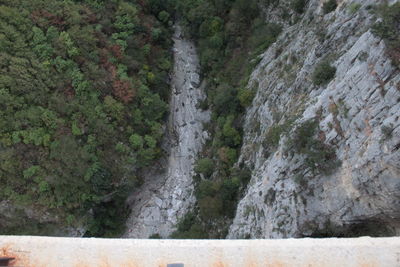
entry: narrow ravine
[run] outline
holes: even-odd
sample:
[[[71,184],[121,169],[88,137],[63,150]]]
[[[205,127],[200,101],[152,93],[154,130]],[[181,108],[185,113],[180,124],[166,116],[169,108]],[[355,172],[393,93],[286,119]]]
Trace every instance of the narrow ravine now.
[[[170,111],[163,146],[167,153],[166,157],[161,159],[158,166],[153,166],[144,176],[145,183],[133,193],[128,200],[131,210],[131,214],[127,222],[127,230],[123,237],[134,238],[146,238],[156,235],[167,237],[174,231],[177,223],[195,203],[193,179],[193,170],[195,161],[204,144],[208,134],[203,128],[203,123],[208,122],[211,114],[198,108],[199,104],[205,97],[204,86],[201,82],[199,73],[200,69],[198,57],[194,45],[191,41],[184,39],[181,28],[176,26],[173,38],[174,44],[174,66],[172,75],[171,88]]]

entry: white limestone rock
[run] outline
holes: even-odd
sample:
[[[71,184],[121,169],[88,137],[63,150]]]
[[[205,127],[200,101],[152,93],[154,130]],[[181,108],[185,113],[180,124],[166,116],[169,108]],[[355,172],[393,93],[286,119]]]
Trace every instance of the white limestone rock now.
[[[247,110],[244,128],[244,141],[239,161],[254,167],[253,174],[245,195],[238,205],[236,216],[229,230],[228,238],[278,238],[350,234],[357,230],[361,234],[400,234],[400,75],[387,56],[384,42],[372,34],[368,29],[375,18],[366,9],[367,5],[376,4],[376,1],[338,1],[339,5],[335,11],[324,16],[320,8],[323,1],[310,0],[302,20],[293,26],[286,26],[278,41],[263,54],[261,62],[252,73],[249,86],[258,85],[258,91],[252,105]],[[324,143],[334,146],[338,159],[343,163],[330,175],[313,175],[308,172],[304,162],[304,156],[287,153],[285,144],[290,135],[282,136],[278,148],[267,154],[268,147],[262,145],[266,134],[273,125],[284,122],[291,118],[295,119],[294,127],[318,115]],[[312,84],[311,75],[316,65],[326,56],[337,69],[335,77],[328,85],[317,87]],[[297,59],[289,72],[282,71],[289,55],[294,55]],[[354,14],[349,14],[347,6],[352,3],[361,3],[361,9]],[[307,183],[303,186],[295,181],[299,174]],[[392,131],[389,137],[383,133],[383,126],[389,127]],[[317,36],[325,30],[325,39]],[[259,122],[260,126],[257,132],[254,126]],[[278,55],[278,49],[283,51]]]

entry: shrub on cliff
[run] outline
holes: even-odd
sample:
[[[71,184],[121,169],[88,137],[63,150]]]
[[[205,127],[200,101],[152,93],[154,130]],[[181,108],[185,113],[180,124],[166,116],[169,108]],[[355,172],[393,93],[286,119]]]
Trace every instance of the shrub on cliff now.
[[[307,0],[292,0],[291,4],[291,8],[296,12],[300,14],[302,14],[304,11],[305,5],[307,4]]]
[[[288,141],[287,146],[292,149],[296,153],[301,154],[305,156],[305,162],[307,167],[315,174],[323,174],[327,175],[331,173],[340,165],[340,161],[337,160],[336,153],[333,147],[325,143],[319,139],[315,137],[317,129],[319,129],[317,120],[309,120],[297,127],[293,134],[291,139]]]
[[[334,78],[336,72],[336,68],[332,66],[331,66],[327,60],[324,60],[318,64],[313,73],[312,78],[313,83],[318,86],[324,85],[326,84]]]
[[[208,238],[208,236],[204,228],[199,222],[199,221],[194,212],[189,212],[182,218],[180,220],[177,226],[177,230],[170,236],[170,238],[175,239],[204,239]]]
[[[198,160],[196,165],[194,169],[196,173],[201,174],[202,174],[207,177],[211,176],[214,170],[214,163],[212,159],[208,158],[204,158],[199,160]]]
[[[335,10],[337,6],[337,4],[336,0],[329,0],[323,4],[323,10],[324,14],[327,14]]]
[[[388,47],[388,53],[394,62],[396,64],[400,65],[400,3],[396,3],[390,6],[386,4],[379,6],[376,11],[379,16],[380,16],[382,20],[373,25],[372,30],[371,28],[372,33],[382,38],[385,42]]]
[[[238,98],[242,107],[246,108],[246,107],[250,106],[254,98],[256,93],[255,90],[244,88],[240,88],[238,92]]]

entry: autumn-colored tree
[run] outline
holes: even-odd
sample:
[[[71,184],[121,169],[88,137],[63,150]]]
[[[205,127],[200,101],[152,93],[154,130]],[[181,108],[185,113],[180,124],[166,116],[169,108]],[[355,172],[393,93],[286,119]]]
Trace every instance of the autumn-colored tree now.
[[[123,52],[121,46],[117,44],[111,45],[109,49],[113,56],[114,56],[119,60],[121,60],[123,58],[122,54]]]
[[[135,93],[134,89],[131,85],[129,81],[123,80],[115,80],[113,83],[113,91],[114,95],[124,103],[126,104],[130,102],[131,102],[135,95]]]
[[[64,30],[66,26],[66,21],[60,16],[54,14],[46,10],[41,9],[39,10],[35,10],[31,13],[31,17],[34,22],[39,26],[50,26],[46,24],[49,24],[55,26],[60,30]]]

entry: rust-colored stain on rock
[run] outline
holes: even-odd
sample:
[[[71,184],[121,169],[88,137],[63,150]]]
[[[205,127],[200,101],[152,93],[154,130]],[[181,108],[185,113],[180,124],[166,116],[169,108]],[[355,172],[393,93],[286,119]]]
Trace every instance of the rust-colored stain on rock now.
[[[131,261],[133,262],[129,261],[131,262],[127,262],[123,264],[123,266],[130,267],[140,267],[140,265],[137,265],[135,262]]]
[[[94,265],[94,263],[81,262],[75,263],[73,267],[115,267],[119,266],[128,267],[141,267],[144,265],[138,265],[136,262],[136,260],[129,260],[125,262],[121,265],[117,265],[110,263],[107,257],[102,257],[99,264],[97,261]],[[164,265],[161,267],[165,267]]]
[[[227,265],[221,261],[216,261],[218,262],[213,263],[212,267],[228,267],[228,265]]]

